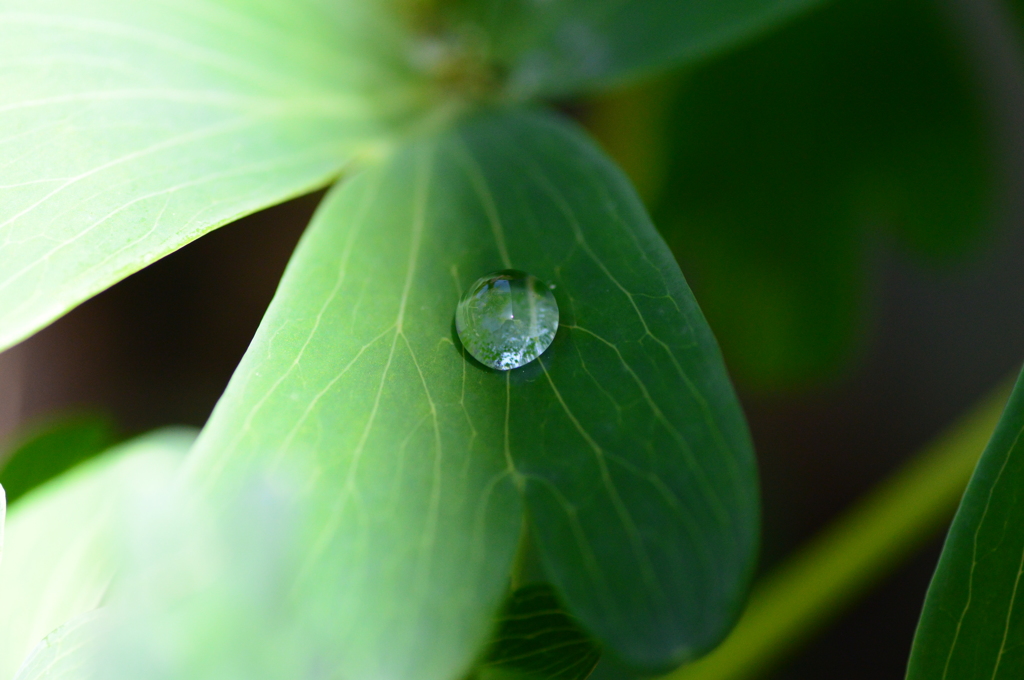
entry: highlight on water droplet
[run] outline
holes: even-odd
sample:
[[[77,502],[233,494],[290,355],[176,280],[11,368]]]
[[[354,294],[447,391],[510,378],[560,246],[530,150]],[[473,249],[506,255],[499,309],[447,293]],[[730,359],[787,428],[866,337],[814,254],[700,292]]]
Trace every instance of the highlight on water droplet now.
[[[550,346],[558,329],[559,317],[558,306],[550,287],[539,279],[525,272],[516,270],[503,270],[481,278],[470,287],[457,306],[455,319],[457,332],[464,347],[472,356],[486,366],[500,370],[509,370],[525,365],[538,357]]]

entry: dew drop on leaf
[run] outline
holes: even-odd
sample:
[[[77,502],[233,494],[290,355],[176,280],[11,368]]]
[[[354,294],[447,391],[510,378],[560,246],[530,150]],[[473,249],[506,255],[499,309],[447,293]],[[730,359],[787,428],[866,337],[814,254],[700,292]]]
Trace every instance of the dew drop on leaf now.
[[[509,370],[525,365],[540,356],[551,344],[558,328],[559,318],[558,307],[550,286],[534,276],[518,270],[502,270],[477,280],[459,302],[456,312],[456,328],[463,346],[476,359],[486,366],[500,370]]]

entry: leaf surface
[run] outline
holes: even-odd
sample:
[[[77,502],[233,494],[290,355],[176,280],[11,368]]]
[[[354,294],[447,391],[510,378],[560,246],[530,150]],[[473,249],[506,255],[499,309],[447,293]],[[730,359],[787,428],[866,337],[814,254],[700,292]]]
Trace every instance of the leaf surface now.
[[[296,588],[339,639],[340,674],[346,677],[448,679],[463,673],[482,646],[505,591],[526,501],[544,566],[566,605],[603,644],[637,668],[661,670],[704,652],[726,634],[743,601],[755,551],[758,519],[756,476],[749,437],[713,338],[678,269],[625,179],[584,136],[560,120],[538,114],[492,114],[473,119],[450,134],[412,144],[331,191],[300,244],[267,315],[192,455],[192,477],[214,495],[231,496],[224,481],[305,460],[314,469],[305,485],[320,526]],[[508,373],[487,369],[465,356],[452,328],[456,303],[477,277],[508,268],[522,269],[554,285],[562,322],[553,344],[539,360]]]
[[[13,680],[83,680],[94,677],[90,663],[97,639],[101,632],[100,621],[103,616],[102,610],[90,610],[74,617],[45,637],[33,650],[15,676]]]
[[[571,0],[559,2],[538,2],[534,0],[486,0],[463,2],[461,19],[476,23],[487,34],[489,55],[507,70],[509,96],[517,98],[559,95],[608,86],[713,55],[750,37],[770,29],[801,12],[818,4],[820,0],[615,0]]]
[[[0,680],[10,680],[28,654],[45,636],[74,616],[95,608],[99,605],[114,575],[116,550],[111,528],[119,495],[130,491],[143,482],[166,480],[170,477],[194,437],[189,430],[168,429],[143,436],[119,446],[102,456],[77,467],[23,496],[12,508],[7,521],[5,558],[0,565]]]
[[[975,470],[953,522],[929,589],[913,644],[908,671],[907,680],[1007,680],[1024,676],[1024,530],[1024,418],[1024,377],[1019,379],[990,441]]]
[[[548,584],[530,584],[515,591],[506,604],[501,616],[481,673],[482,678],[490,680],[486,672],[495,669],[517,672],[531,677],[555,680],[585,680],[592,672],[600,657],[600,650],[585,634],[570,614],[561,605]]]
[[[278,471],[273,475],[256,475],[242,481],[226,507],[193,492],[194,487],[176,483],[150,493],[135,493],[119,527],[126,538],[119,577],[105,606],[111,617],[93,655],[95,676],[106,680],[148,678],[247,678],[253,680],[287,680],[332,677],[339,643],[331,625],[312,626],[301,605],[319,602],[322,592],[305,601],[291,597],[295,573],[303,568],[300,546],[309,536],[296,479]]]
[[[396,46],[404,39],[398,27],[383,17],[384,4],[359,0],[276,2],[268,0],[159,0],[141,3],[130,0],[5,0],[0,6],[0,350],[14,344],[83,300],[213,228],[264,207],[320,187],[336,177],[353,154],[372,147],[405,113],[419,95],[408,83],[409,70]]]

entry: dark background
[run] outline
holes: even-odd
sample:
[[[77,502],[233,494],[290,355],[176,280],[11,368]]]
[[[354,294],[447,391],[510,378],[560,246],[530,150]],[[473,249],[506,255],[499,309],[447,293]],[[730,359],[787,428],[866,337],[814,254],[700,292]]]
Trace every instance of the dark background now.
[[[1017,370],[1024,356],[1024,54],[1003,6],[984,0],[949,0],[941,4],[946,18],[970,53],[992,118],[999,175],[994,225],[981,245],[953,264],[939,267],[921,261],[884,236],[871,237],[869,311],[863,322],[863,342],[839,376],[800,390],[740,389],[760,459],[764,499],[764,544],[761,568],[770,568],[896,467],[1000,381]],[[0,439],[37,420],[61,412],[89,409],[110,414],[125,435],[172,423],[203,424],[253,334],[291,252],[320,197],[313,195],[270,209],[223,228],[137,274],[85,304],[23,344],[0,356]],[[942,542],[940,536],[770,676],[779,680],[809,678],[894,680],[902,678],[917,616]]]

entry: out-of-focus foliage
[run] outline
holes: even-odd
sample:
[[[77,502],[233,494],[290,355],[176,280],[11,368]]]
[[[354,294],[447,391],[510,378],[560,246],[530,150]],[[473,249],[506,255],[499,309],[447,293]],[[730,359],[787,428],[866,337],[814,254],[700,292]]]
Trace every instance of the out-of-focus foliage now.
[[[6,515],[7,507],[6,494],[2,485],[0,485],[0,563],[2,563],[4,544],[4,540],[6,521]]]
[[[8,492],[8,502],[13,502],[27,492],[68,469],[112,446],[116,440],[116,431],[110,418],[99,414],[77,414],[55,419],[35,427],[19,437],[0,469],[0,482]]]
[[[935,3],[924,0],[839,0],[806,16],[757,43],[684,75],[676,96],[664,118],[670,141],[663,181],[654,204],[655,219],[688,276],[733,369],[748,386],[769,388],[799,385],[831,374],[848,359],[864,332],[869,265],[866,246],[886,232],[930,262],[950,261],[978,242],[989,211],[993,173],[988,134],[972,69]]]
[[[95,645],[103,631],[102,625],[106,613],[101,609],[93,609],[76,616],[45,637],[33,650],[15,676],[13,680],[90,680],[95,677],[94,668]]]
[[[261,472],[236,478],[231,496],[212,499],[198,486],[180,483],[136,498],[122,518],[126,537],[121,576],[109,596],[109,631],[99,639],[92,653],[94,675],[105,680],[148,678],[231,678],[257,680],[287,680],[335,677],[347,650],[340,642],[334,619],[342,615],[344,603],[325,592],[310,597],[296,591],[296,575],[309,567],[306,551],[321,529],[313,523],[320,508],[307,502],[301,490],[311,471],[303,461],[285,461],[272,475]]]
[[[11,508],[6,527],[6,545],[0,568],[0,680],[10,680],[31,650],[45,637],[71,618],[97,607],[103,599],[118,568],[120,538],[118,511],[125,496],[146,487],[158,486],[170,479],[195,433],[184,428],[158,431],[126,443],[63,474],[25,495]]]
[[[506,80],[506,96],[519,100],[542,96],[563,96],[627,81],[715,54],[777,26],[822,0],[568,0],[555,2],[532,0],[462,0],[454,3],[460,19],[472,22],[468,27],[456,22],[454,29],[466,32],[465,39],[483,41],[482,48]]]

